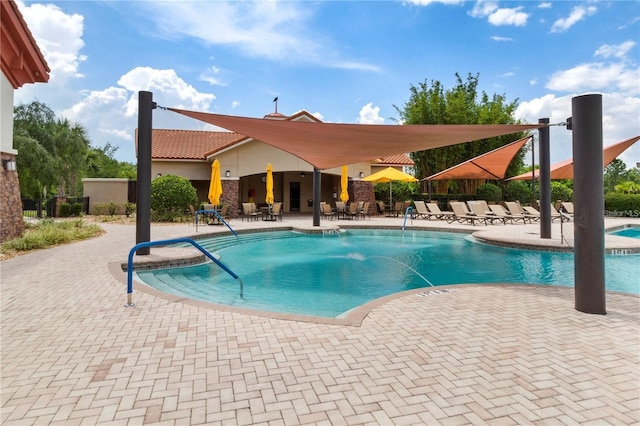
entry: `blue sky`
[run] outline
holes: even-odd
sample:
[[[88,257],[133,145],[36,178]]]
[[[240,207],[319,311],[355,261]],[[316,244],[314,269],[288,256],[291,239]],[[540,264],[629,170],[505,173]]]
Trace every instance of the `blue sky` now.
[[[399,117],[394,106],[402,107],[409,99],[411,86],[438,80],[448,89],[455,85],[455,75],[479,74],[480,89],[491,95],[504,94],[508,101],[519,100],[517,117],[528,123],[546,117],[556,124],[571,116],[571,99],[579,94],[598,93],[603,95],[604,146],[640,135],[640,1],[631,1],[351,1],[62,1],[44,2],[16,0],[52,71],[49,83],[24,86],[16,92],[15,104],[38,100],[50,106],[58,116],[84,125],[94,146],[115,145],[117,160],[135,162],[133,137],[137,122],[137,93],[141,90],[151,91],[158,105],[257,118],[274,111],[273,99],[278,95],[278,112],[289,115],[304,109],[326,122],[394,124]],[[154,110],[153,128],[214,129],[205,124],[168,111]],[[551,128],[551,162],[572,158],[571,132],[562,127]],[[631,167],[640,161],[640,144],[636,144],[620,157]]]

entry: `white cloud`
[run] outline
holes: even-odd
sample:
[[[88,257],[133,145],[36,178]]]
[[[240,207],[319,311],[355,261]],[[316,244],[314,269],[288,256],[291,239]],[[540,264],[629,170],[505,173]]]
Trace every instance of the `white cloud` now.
[[[478,1],[474,6],[474,8],[469,12],[470,16],[478,18],[487,18],[489,23],[495,26],[502,26],[506,25],[517,26],[525,26],[530,15],[522,11],[524,7],[508,8],[499,8],[497,2],[489,1]]]
[[[561,32],[565,31],[570,28],[578,22],[584,19],[588,16],[595,14],[598,9],[594,6],[590,6],[586,7],[582,5],[578,6],[575,6],[568,17],[559,19],[554,22],[551,29],[551,32]]]
[[[636,46],[636,42],[630,40],[617,45],[603,45],[598,48],[594,54],[596,57],[600,56],[604,58],[608,58],[612,57],[620,59],[624,58],[631,49]]]
[[[491,39],[495,41],[502,42],[509,42],[514,41],[513,38],[507,37],[496,36],[492,36]]]
[[[603,147],[640,135],[640,123],[637,119],[640,115],[640,98],[621,95],[621,94],[602,94],[603,120]],[[572,98],[578,95],[574,94],[558,97],[550,94],[520,104],[515,113],[515,117],[527,123],[537,123],[540,118],[549,118],[550,124],[563,122],[572,115]],[[565,160],[573,157],[573,151],[572,132],[561,126],[550,128],[551,156],[551,162],[553,163]],[[640,158],[640,145],[636,144],[624,152],[619,158],[624,161],[628,167],[634,167]]]
[[[238,107],[241,103],[238,101],[233,101],[231,105],[231,108],[234,109]]]
[[[363,106],[359,113],[359,118],[357,119],[357,123],[362,124],[384,124],[385,120],[379,115],[380,107],[373,107],[371,103],[366,104],[368,105]]]
[[[627,68],[624,64],[620,63],[607,64],[601,63],[589,63],[578,65],[570,69],[559,71],[553,74],[546,86],[548,89],[565,92],[592,91],[612,90],[636,95],[640,94],[640,67],[633,68]]]
[[[223,2],[219,1],[199,2],[140,2],[139,6],[145,9],[143,18],[154,22],[157,34],[171,40],[186,37],[192,37],[200,40],[207,44],[228,46],[242,52],[248,56],[292,63],[310,63],[331,68],[371,71],[379,71],[378,67],[369,63],[343,59],[340,54],[332,48],[332,41],[312,31],[313,3],[284,2],[255,0],[244,2]]]
[[[521,13],[522,7],[518,7],[516,8],[502,8],[497,10],[489,15],[488,20],[492,25],[498,26],[509,25],[518,26],[522,26],[526,25],[529,14],[522,12]]]
[[[544,3],[540,3],[537,7],[541,9],[548,9],[552,8],[552,3],[550,2],[542,2]]]
[[[78,70],[80,64],[87,59],[80,52],[84,45],[82,38],[84,27],[84,18],[78,14],[67,15],[57,6],[50,4],[34,4],[28,7],[22,1],[18,2],[19,9],[24,18],[51,70],[49,84],[62,84],[69,78],[78,78],[83,76]]]

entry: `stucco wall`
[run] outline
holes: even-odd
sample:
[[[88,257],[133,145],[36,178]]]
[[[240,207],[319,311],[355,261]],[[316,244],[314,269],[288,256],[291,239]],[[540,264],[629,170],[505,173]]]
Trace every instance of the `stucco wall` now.
[[[95,205],[109,203],[126,204],[128,200],[128,179],[119,179],[115,178],[111,179],[87,178],[82,180],[83,184],[83,194],[85,197],[89,197],[89,214],[94,214]]]

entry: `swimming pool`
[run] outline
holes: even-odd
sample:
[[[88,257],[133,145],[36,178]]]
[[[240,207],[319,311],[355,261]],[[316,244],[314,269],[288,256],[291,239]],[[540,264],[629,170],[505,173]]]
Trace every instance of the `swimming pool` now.
[[[360,230],[353,229],[333,235],[303,234],[290,231],[266,232],[234,236],[218,236],[198,242],[205,248],[220,255],[220,260],[242,278],[242,286],[214,264],[137,272],[138,280],[167,293],[198,300],[265,311],[336,318],[358,306],[380,297],[406,290],[441,285],[465,283],[520,283],[573,286],[573,254],[542,252],[495,247],[477,243],[469,235],[434,231]],[[640,293],[640,255],[605,257],[607,289],[636,294]]]
[[[640,227],[628,227],[621,230],[611,232],[611,235],[621,236],[626,237],[638,239],[640,239]]]

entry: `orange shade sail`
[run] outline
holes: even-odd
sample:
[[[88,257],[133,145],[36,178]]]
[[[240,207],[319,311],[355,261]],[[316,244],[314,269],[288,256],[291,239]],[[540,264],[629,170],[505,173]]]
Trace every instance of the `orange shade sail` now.
[[[343,124],[262,119],[232,116],[168,108],[171,111],[236,132],[280,149],[304,160],[320,170],[338,167],[344,164],[353,164],[404,152],[411,152],[451,145],[525,131],[548,126],[547,124],[501,125],[389,125]]]
[[[423,181],[428,180],[470,179],[477,179],[500,180],[504,179],[508,167],[514,157],[531,137],[531,135],[515,141],[454,166],[423,179]]]
[[[603,168],[607,166],[623,152],[640,139],[640,135],[630,139],[608,146],[603,149]],[[550,165],[550,179],[573,179],[573,159],[569,159]],[[532,172],[528,172],[508,179],[507,180],[532,180]],[[539,171],[537,168],[534,172],[535,179],[539,179]]]

